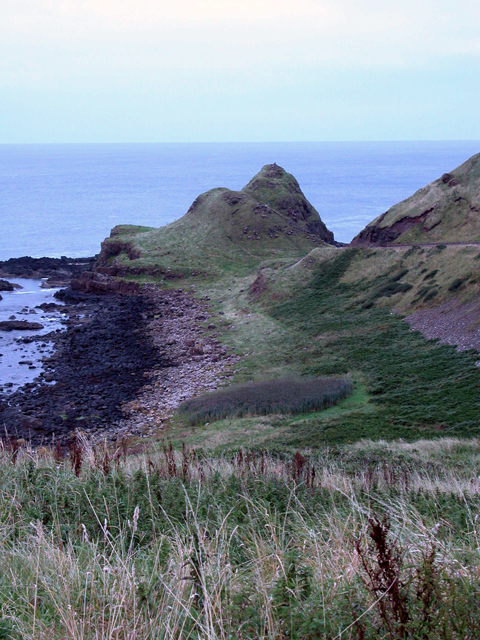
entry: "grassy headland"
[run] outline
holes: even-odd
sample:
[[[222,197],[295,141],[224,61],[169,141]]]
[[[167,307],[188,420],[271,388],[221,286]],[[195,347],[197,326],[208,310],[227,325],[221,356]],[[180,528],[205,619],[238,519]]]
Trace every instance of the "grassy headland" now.
[[[447,242],[480,242],[480,223],[479,219],[480,205],[480,154],[476,154],[455,169],[422,188],[410,197],[394,206],[369,224],[354,240],[354,244],[363,245],[378,245]]]
[[[243,357],[229,382],[242,383],[292,377],[348,376],[354,382],[354,394],[333,408],[296,415],[229,417],[192,429],[180,414],[171,422],[169,434],[173,439],[224,447],[259,444],[277,447],[319,446],[365,438],[420,438],[443,435],[477,435],[480,379],[476,351],[457,352],[455,348],[427,340],[419,333],[410,331],[403,315],[451,301],[459,305],[476,298],[480,289],[480,251],[477,246],[387,247],[335,247],[318,214],[304,197],[295,179],[276,165],[267,165],[240,193],[218,188],[198,197],[185,217],[161,229],[119,227],[104,244],[98,269],[142,282],[152,280],[166,287],[194,288],[196,296],[208,298],[216,315],[214,330],[204,329]]]
[[[111,237],[103,243],[99,263],[101,267],[115,274],[142,273],[168,280],[181,280],[197,276],[209,279],[217,278],[227,273],[238,275],[255,269],[262,260],[277,257],[282,259],[304,254],[316,246],[333,241],[333,234],[327,230],[318,213],[306,199],[295,178],[276,165],[266,165],[240,192],[222,188],[216,188],[198,196],[184,216],[170,225],[160,228],[121,226],[114,229]]]

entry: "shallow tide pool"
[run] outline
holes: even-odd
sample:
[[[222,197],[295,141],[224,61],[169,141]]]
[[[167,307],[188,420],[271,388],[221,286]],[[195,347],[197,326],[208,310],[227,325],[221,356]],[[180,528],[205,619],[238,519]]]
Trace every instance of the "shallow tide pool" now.
[[[62,307],[61,302],[54,298],[54,293],[59,289],[41,288],[42,280],[8,278],[8,281],[21,287],[12,292],[1,292],[0,309],[0,321],[12,319],[29,321],[42,324],[44,328],[36,330],[26,330],[0,331],[0,392],[10,393],[27,383],[31,382],[43,371],[42,359],[51,355],[54,349],[53,342],[46,336],[54,331],[61,331],[65,329],[63,322],[67,316],[59,310],[43,310],[37,307],[44,303],[54,303]],[[25,342],[28,338],[45,335],[45,340]]]

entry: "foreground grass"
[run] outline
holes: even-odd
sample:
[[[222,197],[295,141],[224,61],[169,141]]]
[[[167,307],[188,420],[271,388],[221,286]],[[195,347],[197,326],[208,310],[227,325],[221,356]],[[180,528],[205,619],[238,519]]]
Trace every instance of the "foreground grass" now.
[[[276,454],[248,451],[217,457],[167,448],[133,457],[76,444],[67,460],[47,450],[37,452],[4,448],[0,456],[0,469],[3,479],[0,497],[0,549],[3,570],[0,575],[0,638],[100,638],[104,639],[149,638],[329,639],[338,638],[477,638],[480,632],[480,613],[474,605],[478,600],[480,583],[480,555],[478,523],[480,500],[480,443],[476,440],[447,439],[409,443],[367,442],[310,453]]]

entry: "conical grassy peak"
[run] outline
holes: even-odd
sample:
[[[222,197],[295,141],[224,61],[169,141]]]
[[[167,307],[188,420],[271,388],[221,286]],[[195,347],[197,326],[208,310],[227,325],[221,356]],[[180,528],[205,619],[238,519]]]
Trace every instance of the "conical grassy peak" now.
[[[332,232],[328,230],[315,209],[305,197],[296,178],[275,163],[264,166],[261,170],[241,191],[254,197],[258,201],[305,227],[310,233],[317,233],[326,243],[332,243],[334,239]]]
[[[334,242],[333,235],[322,222],[318,213],[305,197],[294,177],[278,165],[267,165],[240,191],[233,191],[226,188],[215,188],[198,196],[185,215],[173,223],[159,229],[142,227],[118,226],[103,244],[97,268],[120,274],[156,271],[169,277],[182,278],[197,273],[215,275],[226,270],[230,273],[254,269],[265,259],[301,257],[317,246]]]

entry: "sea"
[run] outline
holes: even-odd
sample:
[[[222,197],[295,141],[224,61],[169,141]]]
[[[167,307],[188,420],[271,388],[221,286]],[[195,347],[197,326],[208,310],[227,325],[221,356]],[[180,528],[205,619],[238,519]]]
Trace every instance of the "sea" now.
[[[172,222],[184,214],[198,194],[219,186],[239,190],[266,164],[275,162],[296,177],[304,193],[338,241],[347,243],[370,221],[432,180],[453,169],[480,150],[480,141],[441,141],[435,142],[322,142],[300,143],[130,144],[72,144],[0,145],[0,260],[21,256],[78,257],[94,255],[99,252],[101,242],[115,225],[127,223],[158,227]]]

